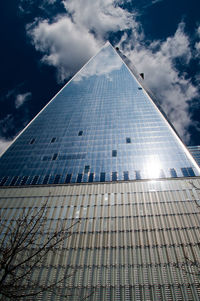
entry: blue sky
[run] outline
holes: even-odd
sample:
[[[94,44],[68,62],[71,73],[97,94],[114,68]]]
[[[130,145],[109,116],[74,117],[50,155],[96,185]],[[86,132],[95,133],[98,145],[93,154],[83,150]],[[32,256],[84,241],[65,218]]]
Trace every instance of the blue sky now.
[[[132,60],[139,72],[144,72],[146,83],[153,92],[184,142],[189,145],[195,145],[200,144],[200,105],[199,101],[200,63],[200,25],[198,1],[178,0],[92,0],[7,0],[0,4],[1,45],[0,52],[1,56],[0,91],[0,151],[4,149],[7,145],[59,90],[69,79],[108,40]]]

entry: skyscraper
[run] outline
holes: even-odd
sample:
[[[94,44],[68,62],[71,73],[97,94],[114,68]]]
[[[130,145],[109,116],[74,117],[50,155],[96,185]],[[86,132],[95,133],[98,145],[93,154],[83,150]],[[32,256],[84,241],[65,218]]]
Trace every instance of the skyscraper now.
[[[200,146],[189,146],[188,148],[190,152],[196,161],[199,166],[200,166]]]
[[[57,258],[48,259],[53,263],[49,267],[53,276],[65,269],[75,268],[76,272],[65,285],[72,293],[71,300],[77,300],[77,292],[83,296],[90,290],[94,291],[89,300],[199,300],[200,294],[198,274],[195,263],[200,262],[199,237],[199,167],[189,152],[151,98],[137,74],[129,68],[111,45],[107,43],[64,87],[22,132],[2,156],[0,161],[1,207],[8,211],[8,220],[14,214],[13,210],[20,211],[20,208],[39,206],[44,198],[48,198],[49,214],[48,218],[53,221],[62,220],[69,226],[79,218],[80,222],[74,235],[67,240]],[[48,281],[48,273],[44,273],[40,267],[43,274],[42,281]]]

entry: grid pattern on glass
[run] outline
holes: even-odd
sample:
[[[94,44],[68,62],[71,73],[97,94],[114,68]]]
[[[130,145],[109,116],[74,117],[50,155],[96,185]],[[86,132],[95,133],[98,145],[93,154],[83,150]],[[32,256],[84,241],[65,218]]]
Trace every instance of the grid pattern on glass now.
[[[31,184],[35,183],[34,178],[38,175],[37,184],[57,183],[56,175],[60,175],[58,183],[69,183],[99,181],[104,178],[100,175],[105,174],[105,181],[125,180],[124,175],[127,171],[129,180],[171,177],[176,173],[177,177],[184,177],[183,170],[190,168],[187,176],[199,175],[198,169],[188,155],[184,148],[179,142],[160,113],[115,51],[110,45],[106,45],[60,92],[16,140],[0,159],[0,185],[16,185],[20,183]],[[85,172],[85,166],[90,166],[89,172]],[[66,180],[66,175],[71,175],[70,180]],[[117,177],[111,175],[116,172]],[[172,168],[175,172],[171,173]]]
[[[196,161],[199,166],[200,166],[200,146],[188,146],[188,148],[190,152]]]

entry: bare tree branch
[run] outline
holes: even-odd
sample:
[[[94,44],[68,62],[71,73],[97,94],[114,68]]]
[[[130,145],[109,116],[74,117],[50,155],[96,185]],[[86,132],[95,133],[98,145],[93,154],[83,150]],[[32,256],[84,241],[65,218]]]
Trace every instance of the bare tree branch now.
[[[67,270],[55,279],[48,279],[47,283],[43,284],[39,279],[33,279],[32,275],[41,269],[41,266],[45,266],[45,261],[52,257],[54,252],[57,251],[64,241],[74,234],[73,229],[80,223],[79,219],[73,223],[66,230],[61,220],[57,220],[56,223],[51,220],[51,229],[48,231],[48,221],[47,216],[49,207],[47,201],[39,208],[32,208],[24,209],[18,218],[14,219],[7,219],[0,216],[0,227],[1,231],[0,242],[0,300],[16,300],[21,298],[37,296],[43,292],[47,291],[60,296],[68,297],[71,295],[70,291],[66,291],[64,284],[66,280],[75,275],[76,270],[70,272]],[[90,292],[83,300],[89,297],[92,293]],[[55,265],[54,270],[58,269]]]

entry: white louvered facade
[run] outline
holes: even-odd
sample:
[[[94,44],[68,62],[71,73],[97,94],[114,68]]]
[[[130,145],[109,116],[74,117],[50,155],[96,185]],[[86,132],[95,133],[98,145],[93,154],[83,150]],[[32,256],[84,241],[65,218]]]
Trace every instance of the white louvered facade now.
[[[43,201],[48,200],[48,208],[47,215],[49,228],[47,232],[55,228],[62,221],[67,228],[80,218],[80,223],[73,230],[73,235],[66,239],[62,247],[54,254],[49,255],[41,269],[35,269],[32,277],[40,277],[44,284],[63,274],[66,269],[73,274],[63,285],[63,291],[67,290],[73,294],[67,300],[80,300],[92,292],[88,300],[110,301],[127,300],[200,300],[199,272],[192,262],[200,262],[200,248],[199,244],[200,230],[200,216],[199,195],[200,179],[185,179],[123,182],[119,183],[105,183],[78,185],[60,185],[52,187],[45,186],[16,188],[5,188],[1,189],[0,205],[3,219],[11,221],[24,208],[40,207]],[[46,292],[37,297],[37,300],[66,300],[61,297],[56,297],[50,292]]]

